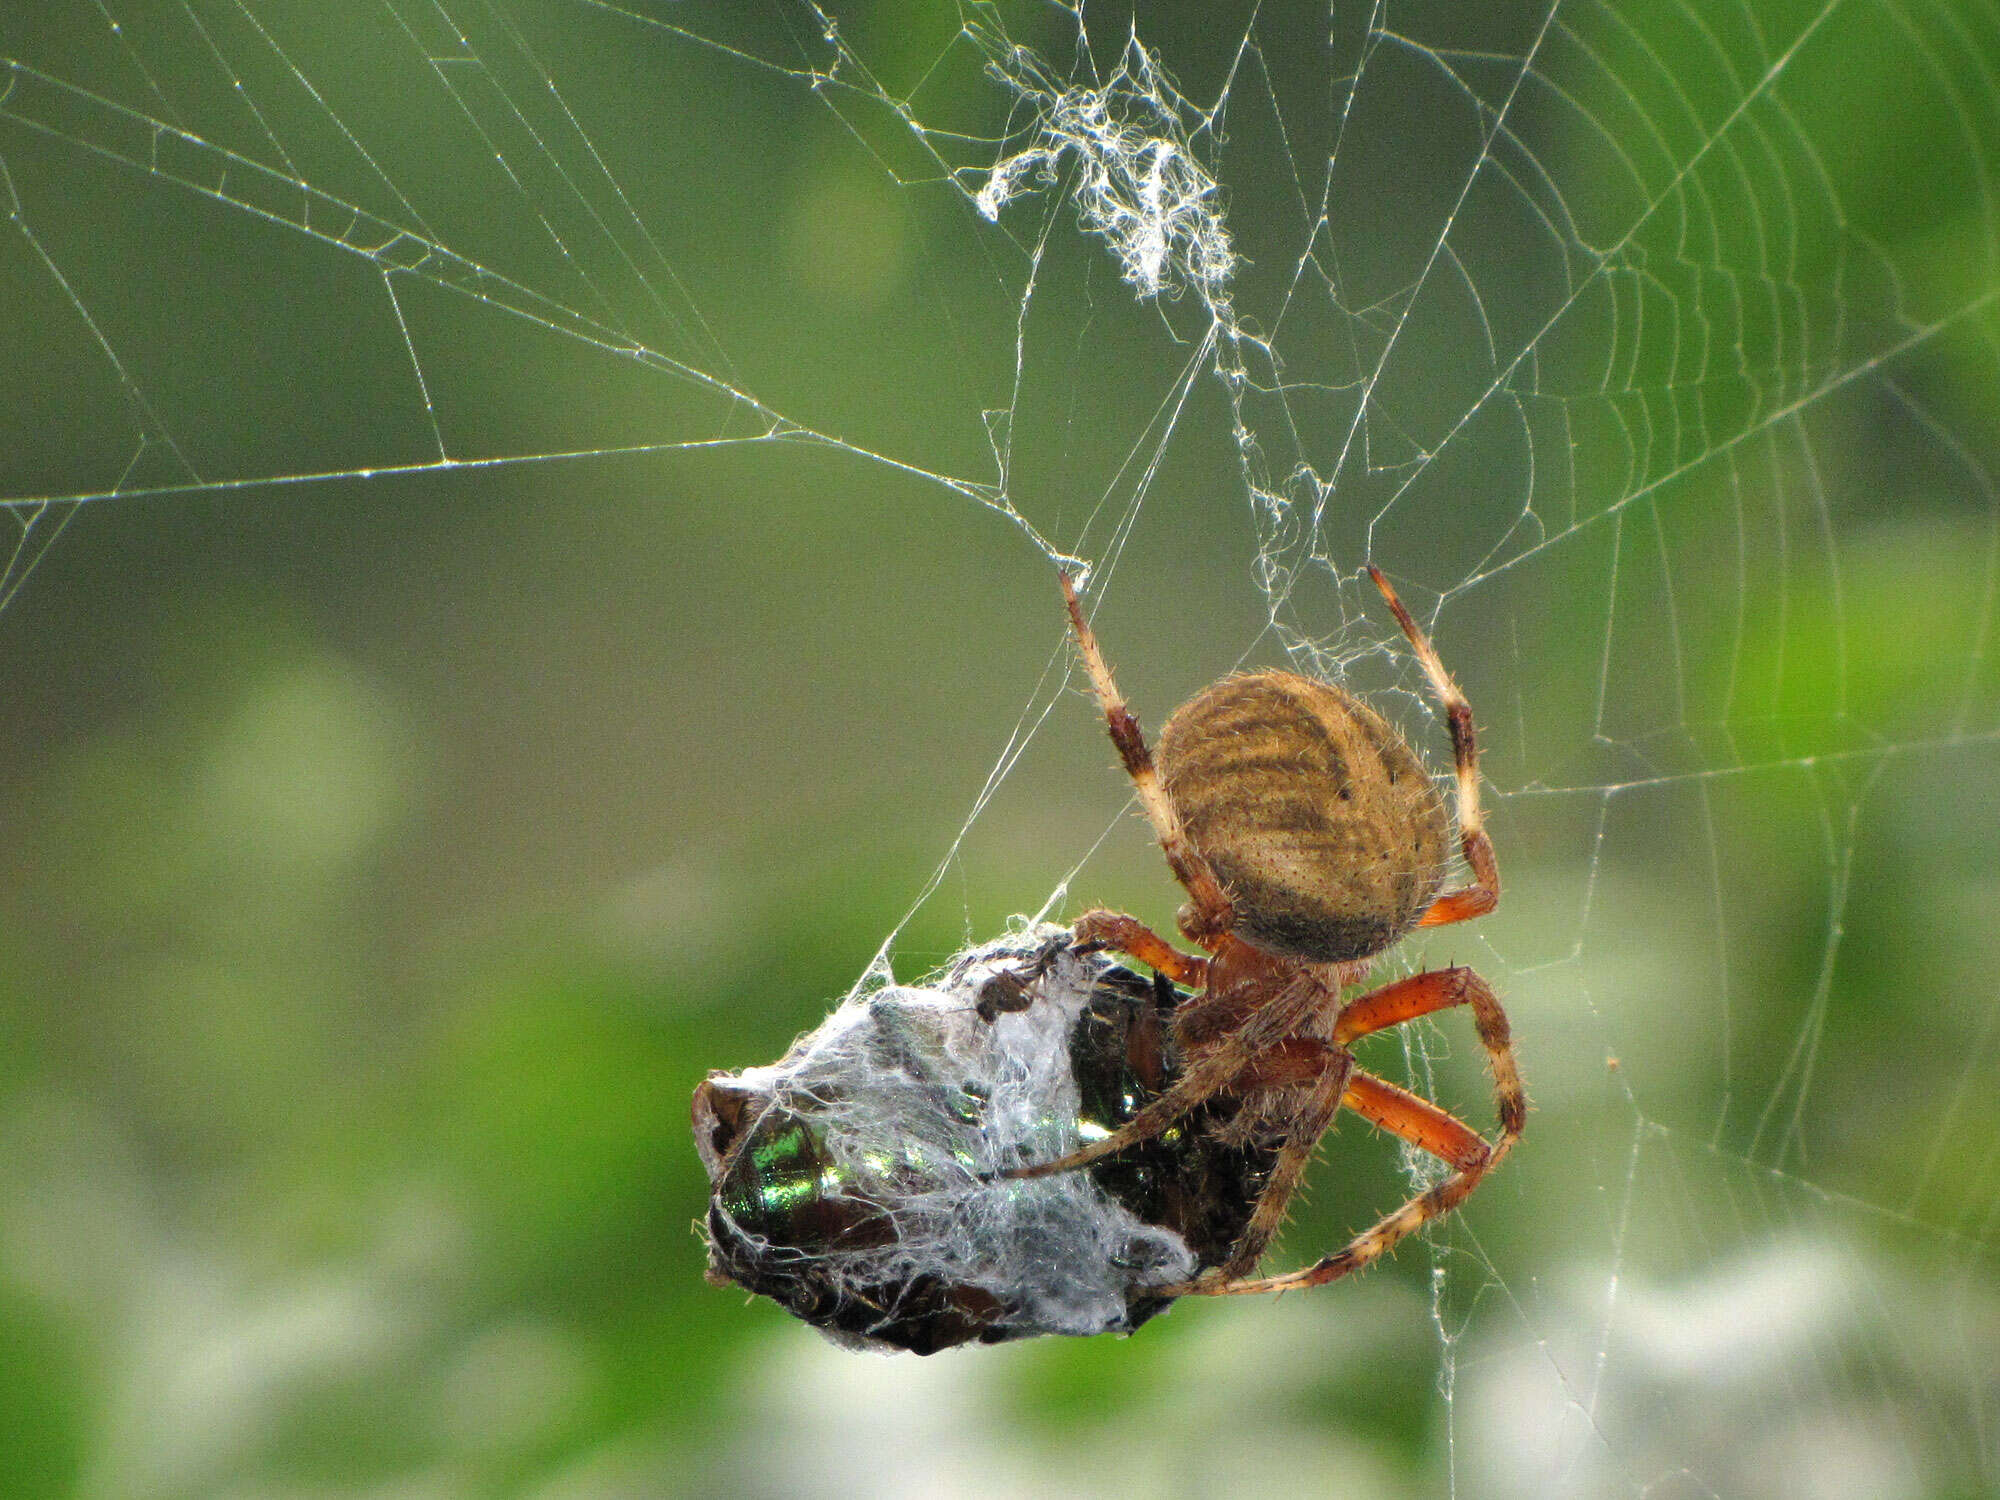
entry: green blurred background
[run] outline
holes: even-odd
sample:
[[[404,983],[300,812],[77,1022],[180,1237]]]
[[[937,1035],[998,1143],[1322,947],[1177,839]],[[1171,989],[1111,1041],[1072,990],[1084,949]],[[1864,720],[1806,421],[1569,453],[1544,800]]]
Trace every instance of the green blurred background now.
[[[0,626],[0,1492],[9,1497],[1296,1494],[1964,1496],[2000,1493],[2000,900],[1995,458],[2000,452],[2000,42],[1986,6],[1401,9],[1381,20],[1299,6],[1139,9],[1138,28],[1193,100],[1231,99],[1208,153],[1242,254],[1235,312],[1282,355],[1233,409],[1207,368],[1198,298],[1139,302],[1051,191],[981,223],[960,191],[1026,120],[962,25],[1035,48],[1063,80],[1116,66],[1130,12],[1045,7],[840,6],[839,46],[790,4],[347,8],[260,0],[244,6],[58,4],[0,15],[0,487],[17,540]],[[1477,962],[1508,1000],[1537,1107],[1527,1145],[1460,1218],[1358,1282],[1297,1298],[1181,1306],[1136,1336],[889,1360],[837,1352],[769,1306],[704,1285],[687,1096],[706,1071],[769,1061],[857,980],[892,930],[897,976],[911,979],[1063,889],[1168,926],[1177,901],[1066,663],[1049,562],[1010,516],[927,475],[991,483],[999,440],[1017,512],[1055,547],[1106,562],[1099,627],[1146,722],[1239,662],[1342,662],[1361,688],[1415,687],[1353,571],[1371,556],[1403,584],[1480,710],[1507,903],[1396,961]],[[1409,1191],[1401,1164],[1352,1125],[1333,1143],[1280,1254],[1303,1261]],[[1447,1021],[1368,1060],[1486,1120],[1470,1032]],[[1396,346],[1327,508],[1314,512],[1296,467],[1332,473],[1363,370]],[[1250,475],[1300,502],[1278,519],[1249,501],[1236,420],[1259,438]],[[1409,691],[1385,699],[1441,767],[1442,737]],[[1448,215],[1455,253],[1410,293]]]

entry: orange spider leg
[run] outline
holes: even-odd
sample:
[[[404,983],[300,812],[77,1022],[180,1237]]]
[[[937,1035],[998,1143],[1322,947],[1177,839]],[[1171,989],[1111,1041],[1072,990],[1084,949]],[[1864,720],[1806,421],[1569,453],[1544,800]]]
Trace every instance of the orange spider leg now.
[[[1414,1094],[1366,1072],[1355,1071],[1341,1103],[1370,1122],[1462,1171],[1484,1167],[1491,1149],[1484,1138],[1450,1114]]]
[[[1229,1261],[1195,1281],[1158,1289],[1165,1296],[1254,1294],[1316,1285],[1365,1268],[1411,1231],[1462,1202],[1501,1155],[1474,1131],[1435,1105],[1353,1066],[1351,1055],[1340,1050],[1341,1065],[1325,1070],[1326,1084],[1314,1096],[1272,1170],[1268,1188]],[[1281,1224],[1286,1204],[1338,1107],[1348,1108],[1381,1128],[1453,1165],[1454,1175],[1378,1223],[1343,1250],[1301,1273],[1251,1280],[1241,1279],[1262,1255]],[[1342,1085],[1337,1101],[1330,1096],[1330,1085],[1336,1080]]]
[[[1343,1044],[1465,1002],[1456,985],[1456,969],[1421,973],[1389,984],[1357,998],[1342,1011],[1334,1029],[1334,1040]]]
[[[1188,839],[1177,812],[1160,781],[1137,720],[1123,700],[1086,618],[1068,573],[1059,569],[1059,579],[1072,628],[1111,737],[1175,877],[1188,891],[1191,899],[1181,916],[1181,928],[1190,941],[1210,950],[1234,923],[1232,903],[1205,858]]]
[[[1163,1295],[1247,1295],[1315,1287],[1367,1268],[1419,1227],[1459,1206],[1500,1156],[1498,1148],[1478,1167],[1458,1171],[1356,1237],[1347,1247],[1303,1270],[1279,1276],[1222,1283],[1205,1280],[1161,1289]],[[1427,1130],[1429,1125],[1421,1116],[1444,1114],[1411,1095],[1408,1118],[1388,1113],[1378,1123],[1400,1136]]]
[[[1133,957],[1185,988],[1199,990],[1205,985],[1209,966],[1206,959],[1184,954],[1132,916],[1095,908],[1079,917],[1073,927],[1072,951],[1111,951]]]
[[[1453,967],[1414,975],[1357,998],[1342,1013],[1335,1027],[1334,1041],[1341,1045],[1416,1018],[1461,1005],[1469,1006],[1494,1080],[1497,1111],[1502,1129],[1501,1155],[1523,1131],[1527,1100],[1512,1047],[1510,1023],[1490,987],[1471,968]]]
[[[1485,829],[1479,793],[1477,740],[1472,710],[1427,636],[1410,615],[1380,570],[1371,565],[1367,570],[1407,636],[1433,692],[1446,713],[1454,749],[1456,789],[1455,809],[1463,854],[1474,876],[1473,885],[1439,895],[1418,921],[1419,926],[1435,926],[1467,920],[1492,911],[1498,903],[1500,887],[1494,850]]]
[[[1349,1077],[1341,1103],[1373,1123],[1453,1166],[1453,1174],[1356,1236],[1345,1248],[1298,1272],[1254,1280],[1234,1280],[1215,1272],[1193,1283],[1161,1289],[1163,1295],[1236,1295],[1315,1287],[1362,1269],[1392,1250],[1408,1234],[1459,1205],[1512,1148],[1522,1132],[1527,1104],[1513,1055],[1508,1021],[1487,984],[1469,969],[1457,968],[1416,975],[1358,999],[1344,1012],[1335,1034],[1343,1041],[1463,1003],[1470,1007],[1494,1077],[1502,1133],[1491,1144],[1440,1107],[1356,1068]]]

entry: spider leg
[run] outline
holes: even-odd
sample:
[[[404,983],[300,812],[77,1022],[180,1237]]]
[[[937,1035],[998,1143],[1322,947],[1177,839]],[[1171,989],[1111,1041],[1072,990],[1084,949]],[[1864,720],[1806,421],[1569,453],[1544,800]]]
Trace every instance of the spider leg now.
[[[1408,1234],[1461,1204],[1513,1143],[1509,1137],[1491,1148],[1442,1109],[1357,1069],[1350,1080],[1347,1098],[1355,1101],[1366,1118],[1422,1149],[1433,1150],[1461,1132],[1478,1144],[1479,1158],[1377,1222],[1341,1250],[1300,1271],[1267,1278],[1225,1281],[1217,1276],[1159,1290],[1164,1295],[1244,1295],[1314,1287],[1366,1268],[1394,1248]]]
[[[1280,1048],[1323,1003],[1325,992],[1311,976],[1303,976],[1250,1014],[1245,1023],[1190,1063],[1176,1084],[1135,1113],[1122,1127],[1099,1140],[1051,1160],[1000,1172],[998,1178],[1029,1179],[1074,1170],[1161,1134],[1172,1123],[1251,1072],[1261,1058]]]
[[[1365,1071],[1356,1070],[1342,1102],[1355,1113],[1462,1172],[1487,1169],[1493,1150],[1486,1140],[1454,1116],[1429,1101]]]
[[[1226,1088],[1241,1073],[1242,1059],[1226,1048],[1209,1055],[1188,1069],[1173,1086],[1136,1113],[1124,1126],[1097,1141],[1048,1161],[1006,1170],[996,1175],[1009,1179],[1031,1179],[1075,1170],[1163,1133],[1176,1120]]]
[[[1512,1044],[1510,1024],[1493,991],[1476,972],[1461,966],[1413,975],[1357,998],[1340,1015],[1333,1038],[1340,1045],[1420,1017],[1463,1004],[1470,1007],[1494,1082],[1501,1137],[1497,1151],[1504,1155],[1524,1129],[1527,1102]]]
[[[1197,945],[1208,948],[1234,924],[1233,905],[1207,861],[1188,839],[1178,814],[1161,783],[1138,722],[1121,697],[1067,573],[1059,570],[1059,579],[1072,629],[1111,737],[1177,881],[1189,892],[1190,901],[1181,918],[1182,931]]]
[[[1494,850],[1485,829],[1479,791],[1477,739],[1472,710],[1427,636],[1410,615],[1380,570],[1371,565],[1367,570],[1407,636],[1433,692],[1446,713],[1454,749],[1456,792],[1455,809],[1463,854],[1474,876],[1474,884],[1439,895],[1419,919],[1419,926],[1435,926],[1466,920],[1491,912],[1498,903],[1500,887]]]
[[[1302,1140],[1303,1130],[1288,1141],[1251,1225],[1228,1263],[1195,1282],[1160,1289],[1163,1295],[1235,1295],[1313,1287],[1367,1267],[1424,1224],[1456,1207],[1510,1151],[1522,1133],[1527,1103],[1513,1054],[1508,1020],[1491,990],[1471,969],[1453,968],[1412,976],[1361,997],[1346,1008],[1335,1028],[1334,1046],[1462,1003],[1470,1007],[1494,1077],[1501,1133],[1492,1144],[1437,1105],[1359,1069],[1351,1070],[1340,1103],[1373,1123],[1452,1166],[1453,1174],[1358,1235],[1345,1248],[1298,1272],[1263,1279],[1239,1279],[1265,1247],[1261,1243],[1245,1258],[1251,1234],[1267,1220],[1266,1243],[1282,1217],[1284,1202],[1271,1203],[1272,1190],[1282,1187],[1287,1198],[1319,1137],[1319,1130]],[[1300,1162],[1291,1179],[1281,1182],[1281,1174],[1296,1150]]]
[[[1074,924],[1072,943],[1075,949],[1086,951],[1110,951],[1133,957],[1184,988],[1199,990],[1206,984],[1208,960],[1183,953],[1131,916],[1096,908],[1083,914]]]
[[[1358,1079],[1352,1055],[1344,1049],[1323,1044],[1319,1076],[1283,1144],[1250,1219],[1226,1262],[1201,1278],[1203,1283],[1232,1283],[1253,1269],[1282,1225],[1292,1196],[1301,1182],[1320,1141],[1343,1103],[1350,1097],[1351,1079]],[[1168,1296],[1192,1290],[1202,1283],[1166,1289]]]

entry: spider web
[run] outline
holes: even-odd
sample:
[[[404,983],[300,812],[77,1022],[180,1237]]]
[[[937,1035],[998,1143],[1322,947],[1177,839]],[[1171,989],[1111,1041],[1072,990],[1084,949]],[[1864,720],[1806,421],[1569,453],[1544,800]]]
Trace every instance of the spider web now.
[[[1392,960],[1477,963],[1509,1005],[1537,1108],[1524,1148],[1461,1214],[1403,1253],[1432,1272],[1269,1306],[1218,1306],[1164,1351],[1136,1457],[1081,1438],[1042,1452],[979,1435],[996,1390],[1033,1378],[1035,1350],[865,1368],[789,1345],[768,1408],[823,1488],[827,1456],[890,1436],[972,1492],[1034,1492],[1092,1469],[1167,1491],[1255,1479],[1474,1495],[1949,1495],[2000,1487],[2000,1128],[1990,829],[2000,798],[2000,510],[1992,483],[2000,294],[2000,32],[1988,8],[1944,3],[1213,6],[1197,20],[1093,6],[773,7],[392,1],[333,21],[310,3],[91,0],[0,24],[0,156],[10,393],[0,418],[1,606],[30,593],[76,519],[137,506],[327,506],[440,480],[460,504],[544,471],[579,486],[625,462],[662,477],[740,449],[772,488],[803,495],[832,467],[864,470],[898,498],[852,524],[849,545],[932,523],[1009,583],[1002,629],[1043,653],[1001,687],[1005,721],[909,924],[944,914],[978,939],[988,906],[968,889],[1010,858],[1056,915],[1105,899],[1169,925],[1158,869],[1123,816],[1076,697],[1044,559],[1088,560],[1099,629],[1149,717],[1232,665],[1281,658],[1378,694],[1435,757],[1443,735],[1360,570],[1372,561],[1395,579],[1480,712],[1487,796],[1507,892],[1500,914]],[[1438,1474],[1403,1474],[1353,1425],[1299,1405],[1346,1361],[1434,1382]],[[1422,1027],[1373,1062],[1484,1120],[1469,1037]],[[790,271],[745,251],[771,233],[778,143],[803,136],[843,185],[790,220]],[[852,342],[842,310],[910,284],[906,337]],[[1351,1231],[1355,1213],[1320,1202],[1287,1236],[1294,1255]],[[728,1452],[751,1486],[797,1483],[785,1453]],[[864,984],[927,963],[895,929]],[[1207,1397],[1222,1383],[1270,1417],[1239,1432]],[[504,361],[577,399],[528,399],[493,376]],[[781,501],[737,512],[746,533],[782,530]],[[765,278],[771,318],[722,322]],[[1037,866],[1009,840],[1023,827],[1050,847]]]

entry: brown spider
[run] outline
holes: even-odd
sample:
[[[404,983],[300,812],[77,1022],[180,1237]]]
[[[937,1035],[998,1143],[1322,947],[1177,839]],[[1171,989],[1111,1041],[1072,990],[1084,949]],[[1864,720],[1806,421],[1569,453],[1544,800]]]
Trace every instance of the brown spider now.
[[[1158,1289],[1161,1296],[1255,1293],[1318,1285],[1366,1267],[1427,1221],[1456,1207],[1519,1140],[1527,1108],[1504,1013],[1490,987],[1468,967],[1418,973],[1343,1002],[1342,991],[1365,980],[1373,959],[1413,929],[1480,917],[1498,904],[1499,874],[1480,808],[1475,730],[1470,706],[1380,571],[1369,568],[1448,717],[1455,755],[1458,839],[1474,883],[1441,894],[1450,826],[1443,802],[1415,754],[1379,714],[1339,687],[1274,670],[1230,676],[1199,693],[1168,720],[1160,739],[1157,770],[1137,722],[1122,700],[1066,573],[1060,577],[1070,621],[1111,735],[1176,878],[1191,897],[1177,916],[1181,933],[1210,956],[1185,955],[1131,916],[1093,909],[1075,923],[1076,947],[1129,954],[1194,993],[1176,1011],[1173,1034],[1186,1064],[1180,1080],[1118,1130],[1070,1154],[1005,1174],[1028,1178],[1073,1170],[1157,1135],[1204,1101],[1225,1092],[1242,1100],[1232,1130],[1267,1130],[1283,1144],[1247,1227],[1227,1262],[1194,1281]],[[1248,1277],[1277,1231],[1319,1140],[1342,1106],[1449,1164],[1453,1173],[1309,1268],[1269,1278]],[[1348,1046],[1361,1037],[1462,1004],[1470,1007],[1494,1079],[1501,1133],[1491,1143],[1433,1103],[1359,1069]]]

